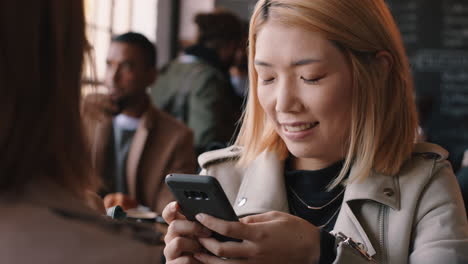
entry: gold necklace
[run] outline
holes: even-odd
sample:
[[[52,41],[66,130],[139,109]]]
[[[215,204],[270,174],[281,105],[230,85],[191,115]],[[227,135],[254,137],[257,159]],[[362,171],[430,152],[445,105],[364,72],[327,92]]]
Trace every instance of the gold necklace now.
[[[323,224],[317,227],[322,228],[326,226],[327,226],[340,210],[341,206],[340,206],[327,221]]]
[[[305,206],[309,209],[314,210],[320,210],[326,207],[332,203],[342,195],[345,189],[344,187],[343,190],[338,193],[338,195],[334,197],[331,201],[327,202],[325,205],[318,207],[311,206],[309,205],[299,197],[299,195],[295,192],[291,186],[288,186],[289,189],[296,198]],[[335,213],[336,215],[336,212]]]
[[[331,217],[323,224],[319,226],[316,227],[321,228],[322,228],[328,225],[332,220],[337,215],[341,208],[341,206],[339,206],[335,211]],[[295,212],[294,208],[291,208],[293,215],[297,215],[296,210]],[[338,197],[340,195],[339,193]]]

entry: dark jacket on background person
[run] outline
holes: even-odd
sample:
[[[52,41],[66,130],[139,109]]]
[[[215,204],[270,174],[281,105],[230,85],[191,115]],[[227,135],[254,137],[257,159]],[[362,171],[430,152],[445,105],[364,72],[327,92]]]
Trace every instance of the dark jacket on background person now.
[[[184,54],[168,65],[162,72],[152,90],[152,98],[157,107],[169,113],[186,124],[194,131],[196,152],[203,152],[211,143],[216,142],[224,144],[231,140],[235,131],[235,125],[240,116],[241,108],[241,99],[235,94],[230,82],[229,73],[222,65],[215,51],[201,46],[192,46],[187,49]]]
[[[174,199],[164,181],[167,174],[172,173],[194,173],[196,169],[196,159],[193,147],[193,135],[189,128],[169,115],[159,110],[150,104],[147,110],[142,116],[138,127],[133,138],[127,157],[126,170],[127,189],[130,196],[141,204],[160,214],[165,206]],[[107,164],[109,145],[113,136],[112,116],[108,115],[103,117],[97,118],[85,115],[84,119],[88,137],[91,144],[91,155],[99,176],[104,177]]]

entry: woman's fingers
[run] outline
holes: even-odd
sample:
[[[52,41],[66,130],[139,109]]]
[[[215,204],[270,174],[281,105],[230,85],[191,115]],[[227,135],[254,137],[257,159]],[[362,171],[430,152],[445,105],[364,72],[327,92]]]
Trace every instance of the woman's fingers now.
[[[203,249],[199,242],[193,239],[182,237],[176,237],[168,243],[164,249],[164,254],[167,260],[173,260],[178,258],[185,254],[186,255],[191,255],[195,253],[199,252]]]
[[[207,264],[242,264],[249,263],[244,261],[246,260],[234,259],[225,259],[210,255],[202,253],[198,253],[194,255],[195,259],[196,259],[202,263]]]
[[[245,239],[249,239],[250,227],[240,222],[227,221],[204,214],[199,214],[195,217],[201,224],[210,230],[214,231],[222,235],[243,240]]]
[[[111,194],[106,195],[103,199],[103,201],[105,208],[109,208],[115,205],[116,201],[115,200],[115,196]]]
[[[127,209],[135,208],[138,206],[138,202],[129,196],[122,193],[109,193],[111,194],[107,194],[104,198],[104,207],[109,208],[117,205],[121,206],[124,210],[129,210]]]
[[[197,237],[206,238],[211,236],[211,231],[204,227],[198,223],[186,220],[175,220],[169,225],[167,235],[165,236],[165,240],[166,244],[177,237],[188,237],[193,238]]]
[[[167,224],[172,224],[170,223],[177,219],[186,219],[179,211],[179,207],[177,202],[174,201],[174,202],[169,203],[164,209],[162,213],[162,217],[163,217]]]
[[[254,215],[247,216],[240,219],[240,222],[247,224],[252,224],[271,221],[276,221],[282,219],[286,214],[281,212],[275,211],[271,211],[265,213]]]
[[[240,242],[220,242],[213,238],[199,238],[198,240],[203,247],[210,252],[215,255],[219,257],[228,258],[248,258],[252,250],[252,246],[254,246],[250,242],[246,241]]]
[[[194,257],[190,256],[183,256],[174,260],[168,261],[167,260],[166,264],[203,264],[203,263],[195,259]]]
[[[192,257],[193,254],[204,250],[201,245],[197,240],[197,238],[204,237],[205,238],[211,236],[211,231],[204,227],[200,224],[192,221],[188,221],[180,212],[177,202],[172,202],[164,208],[162,215],[166,222],[169,224],[167,233],[164,239],[166,244],[164,251],[168,264],[201,264],[201,262]]]

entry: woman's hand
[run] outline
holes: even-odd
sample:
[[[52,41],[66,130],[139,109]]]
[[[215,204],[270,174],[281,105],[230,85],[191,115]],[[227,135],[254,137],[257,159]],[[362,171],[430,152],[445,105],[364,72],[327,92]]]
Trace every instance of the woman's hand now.
[[[101,214],[104,215],[106,215],[106,208],[105,208],[103,200],[96,192],[87,190],[85,193],[86,201],[89,207],[95,210]]]
[[[109,208],[117,205],[121,206],[124,210],[135,208],[138,206],[138,202],[127,195],[122,193],[109,193],[111,194],[107,194],[104,198],[104,204],[105,208]]]
[[[201,214],[197,215],[197,220],[206,227],[211,230],[230,237],[242,239],[242,242],[220,242],[212,238],[199,238],[201,245],[217,256],[212,256],[201,252],[194,255],[196,259],[203,263],[211,264],[220,263],[227,263],[231,264],[244,263],[254,263],[258,264],[267,263],[309,264],[318,262],[320,253],[320,235],[319,229],[308,222],[300,218],[289,214],[278,212],[270,212],[243,218],[238,222],[228,222],[207,215]],[[230,258],[227,260],[216,257]]]
[[[204,227],[198,223],[192,221],[188,221],[180,212],[179,205],[175,202],[172,203],[168,204],[163,211],[162,215],[166,222],[169,224],[168,231],[164,239],[166,245],[164,249],[164,256],[165,254],[167,264],[175,264],[179,263],[190,264],[197,264],[201,263],[192,256],[195,253],[203,252],[203,248],[197,238],[207,238],[211,236],[211,231]]]

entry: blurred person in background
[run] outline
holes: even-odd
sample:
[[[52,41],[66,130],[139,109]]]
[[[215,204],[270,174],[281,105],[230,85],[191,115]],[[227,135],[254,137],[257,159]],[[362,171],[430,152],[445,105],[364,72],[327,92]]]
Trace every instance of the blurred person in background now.
[[[229,70],[230,74],[231,84],[233,88],[235,93],[243,102],[246,98],[248,93],[249,82],[248,77],[248,57],[247,53],[248,33],[248,23],[243,23],[244,27],[242,41],[240,42],[240,46],[236,53],[234,58],[234,62]]]
[[[84,135],[80,113],[81,89],[80,85],[84,51],[87,45],[82,1],[44,0],[27,2],[9,1],[0,1],[0,103],[2,120],[0,128],[0,144],[2,148],[0,160],[0,206],[2,216],[0,220],[0,263],[16,264],[111,263],[160,263],[161,249],[158,235],[152,229],[111,222],[94,208],[103,207],[97,203],[95,192],[99,184],[92,170],[92,163]]]
[[[184,122],[193,130],[195,139],[195,148],[198,154],[210,148],[225,145],[232,137],[235,131],[235,126],[241,112],[241,100],[236,95],[230,83],[229,68],[233,63],[242,38],[242,25],[240,20],[232,13],[222,10],[217,10],[210,13],[201,13],[195,17],[198,33],[196,44],[185,49],[182,55],[165,67],[152,90],[152,98],[157,106]]]
[[[93,162],[104,184],[101,193],[105,195],[104,200],[106,208],[119,205],[126,209],[134,208],[138,205],[143,205],[160,214],[167,203],[174,199],[164,182],[165,176],[170,173],[193,173],[195,169],[195,154],[193,148],[193,134],[183,123],[154,107],[147,93],[148,86],[153,83],[157,75],[156,64],[156,48],[146,37],[139,33],[129,32],[113,38],[108,51],[105,84],[108,89],[109,94],[92,94],[86,97],[83,104],[83,113],[90,143]]]

